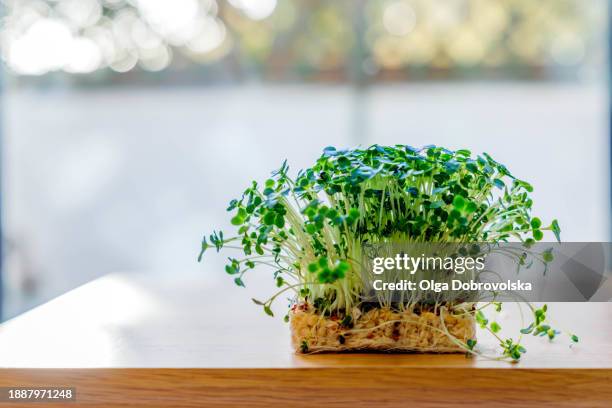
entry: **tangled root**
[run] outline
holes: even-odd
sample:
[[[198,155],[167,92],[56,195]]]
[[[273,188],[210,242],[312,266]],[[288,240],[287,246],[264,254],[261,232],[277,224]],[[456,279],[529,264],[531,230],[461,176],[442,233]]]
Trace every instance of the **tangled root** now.
[[[475,337],[475,322],[472,314],[466,313],[454,315],[450,312],[445,312],[441,315],[428,311],[417,313],[413,310],[395,311],[388,308],[375,308],[363,313],[357,313],[358,317],[347,328],[340,319],[334,316],[328,317],[316,313],[313,308],[303,307],[294,307],[289,314],[293,346],[298,353],[335,352],[344,351],[371,351],[449,353],[464,352],[465,348],[460,345]]]

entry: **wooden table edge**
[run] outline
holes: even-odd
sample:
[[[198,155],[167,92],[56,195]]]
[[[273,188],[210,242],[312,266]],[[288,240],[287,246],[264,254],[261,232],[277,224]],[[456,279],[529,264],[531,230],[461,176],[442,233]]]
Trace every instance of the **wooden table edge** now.
[[[0,368],[0,387],[75,387],[77,391],[77,406],[100,407],[228,407],[232,406],[277,407],[309,406],[323,404],[327,407],[381,407],[405,405],[409,401],[415,406],[432,407],[465,405],[471,406],[520,407],[609,407],[612,400],[612,368],[534,368],[402,367],[357,367],[254,368],[63,368],[59,369],[39,368]],[[47,402],[46,407],[69,406],[68,403],[56,404]],[[21,403],[22,407],[42,405]],[[0,407],[9,405],[0,402]]]

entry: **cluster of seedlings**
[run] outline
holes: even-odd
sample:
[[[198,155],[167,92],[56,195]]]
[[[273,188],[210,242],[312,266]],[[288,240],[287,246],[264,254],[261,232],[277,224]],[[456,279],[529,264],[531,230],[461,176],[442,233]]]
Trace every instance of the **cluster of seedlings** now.
[[[462,351],[478,354],[475,326],[479,326],[497,338],[501,348],[501,358],[518,361],[525,350],[521,342],[522,336],[529,334],[553,338],[559,333],[546,322],[546,306],[538,308],[528,304],[533,321],[514,338],[502,338],[500,325],[485,316],[486,309],[502,310],[500,302],[437,302],[432,304],[417,295],[399,303],[382,298],[376,303],[364,302],[365,283],[361,269],[364,245],[391,243],[459,243],[486,242],[492,244],[511,241],[522,242],[527,246],[542,239],[547,231],[559,240],[560,228],[556,219],[547,225],[532,215],[531,184],[514,177],[507,168],[485,153],[474,157],[469,150],[451,150],[434,146],[418,148],[400,145],[390,147],[375,145],[367,148],[344,150],[328,147],[314,165],[291,177],[286,162],[263,183],[253,182],[238,198],[231,201],[228,208],[236,233],[229,237],[220,232],[214,232],[202,240],[199,261],[208,248],[237,250],[244,255],[229,258],[226,271],[238,286],[244,286],[245,275],[260,265],[273,268],[273,275],[278,291],[265,300],[253,300],[269,315],[273,315],[272,305],[280,296],[289,295],[291,304],[285,319],[291,322],[293,344],[298,352],[357,350],[415,351],[436,352]],[[548,261],[551,254],[543,254],[543,261]],[[515,254],[519,263],[523,254]]]

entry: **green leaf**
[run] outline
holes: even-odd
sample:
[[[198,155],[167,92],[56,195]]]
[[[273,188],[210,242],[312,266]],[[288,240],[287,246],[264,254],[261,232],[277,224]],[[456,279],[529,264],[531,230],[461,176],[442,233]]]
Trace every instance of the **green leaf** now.
[[[335,156],[337,153],[337,151],[335,147],[331,146],[326,146],[323,151],[325,156]]]
[[[537,241],[541,241],[543,239],[544,235],[542,231],[540,230],[533,230],[533,238]]]
[[[239,273],[239,267],[236,266],[232,264],[233,265],[227,265],[225,266],[225,270],[228,274],[233,275]]]
[[[558,222],[556,219],[552,221],[551,225],[551,229],[555,236],[557,241],[560,242],[561,242],[560,236],[561,230]]]
[[[267,315],[271,316],[275,316],[274,315],[269,305],[265,305],[264,307],[264,311]]]
[[[523,187],[526,191],[530,193],[533,192],[533,188],[532,185],[524,181],[520,180],[515,180],[515,184],[520,187]]]
[[[468,339],[466,343],[467,346],[469,350],[473,350],[476,344],[477,344],[477,340],[473,339]]]
[[[275,217],[274,224],[279,228],[283,228],[285,224],[285,221],[284,216],[279,214]]]
[[[328,266],[328,261],[327,257],[321,257],[318,261],[318,265],[320,268],[324,268]]]
[[[235,209],[239,203],[238,200],[234,199],[232,200],[231,200],[227,209],[227,211],[231,211]]]
[[[535,312],[535,324],[538,325],[545,320],[545,311],[541,309],[537,309]]]
[[[573,334],[571,335],[571,339],[574,343],[578,343],[579,341],[578,335],[577,337],[575,334]]]
[[[465,208],[466,212],[470,214],[475,212],[476,211],[478,207],[477,206],[474,202],[469,202]]]
[[[206,250],[208,249],[209,245],[207,242],[206,237],[204,236],[201,243],[201,250],[196,261],[201,262],[203,256]]]
[[[486,327],[488,323],[488,319],[485,317],[484,313],[480,310],[476,313],[475,317],[477,322],[480,326],[481,328],[485,328]]]
[[[245,285],[241,278],[239,277],[238,277],[234,279],[235,284],[238,286],[245,287]]]
[[[244,222],[244,218],[243,218],[238,215],[235,215],[231,220],[231,224],[237,226],[242,225]]]
[[[494,178],[493,183],[497,188],[502,189],[505,187],[505,183],[500,179],[495,179]]]
[[[496,322],[492,322],[490,325],[490,328],[493,333],[497,333],[501,330],[501,326]]]
[[[263,221],[265,225],[269,226],[274,224],[276,217],[276,213],[272,211],[268,211],[264,216]]]
[[[532,219],[530,223],[531,227],[536,230],[540,228],[542,225],[542,223],[540,219],[536,217]]]
[[[358,209],[354,208],[350,208],[348,215],[350,217],[354,219],[360,218],[359,217],[360,214]]]
[[[465,207],[466,203],[466,202],[465,198],[459,195],[456,195],[453,200],[453,207],[458,210],[462,210]]]
[[[534,329],[535,326],[532,322],[528,327],[520,330],[521,333],[524,334],[530,334]]]
[[[254,298],[252,298],[252,300],[256,305],[260,305],[263,306],[264,304],[264,303]]]
[[[331,283],[335,280],[330,271],[329,268],[326,267],[320,271],[317,276],[318,281],[321,283]]]
[[[350,268],[350,267],[349,263],[343,260],[339,261],[336,268],[339,272],[344,273],[348,272]]]

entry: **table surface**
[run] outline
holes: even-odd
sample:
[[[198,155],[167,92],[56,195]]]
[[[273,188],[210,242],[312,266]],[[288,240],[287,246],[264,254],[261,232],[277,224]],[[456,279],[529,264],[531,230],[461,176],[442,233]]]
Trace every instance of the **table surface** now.
[[[209,281],[203,276],[185,277],[138,274],[112,274],[89,283],[5,323],[0,328],[0,386],[15,383],[39,384],[46,381],[57,385],[60,378],[69,378],[84,386],[105,382],[99,378],[118,380],[112,375],[127,376],[124,385],[136,378],[143,384],[153,384],[153,377],[161,375],[166,379],[195,378],[201,374],[200,381],[209,386],[220,372],[231,385],[236,381],[262,379],[268,374],[273,378],[290,379],[294,372],[309,373],[319,370],[316,378],[323,378],[344,369],[355,382],[362,376],[365,381],[376,373],[380,376],[396,373],[420,377],[424,382],[429,378],[438,385],[440,376],[454,376],[453,384],[460,384],[459,378],[477,378],[482,375],[482,385],[502,380],[507,385],[512,383],[515,373],[521,373],[516,384],[526,381],[526,374],[537,376],[546,372],[546,385],[557,372],[561,373],[557,385],[572,378],[592,379],[582,391],[591,395],[604,379],[609,385],[612,377],[612,303],[558,303],[549,305],[549,314],[557,327],[570,330],[580,336],[580,342],[572,347],[565,335],[552,342],[527,335],[524,342],[528,352],[518,364],[490,360],[482,357],[468,358],[461,354],[337,354],[297,355],[290,349],[288,325],[282,321],[282,301],[274,307],[277,317],[271,318],[252,302],[245,289]],[[495,319],[514,336],[523,323],[511,317],[514,304],[504,304],[504,311]],[[495,341],[479,331],[479,346],[491,353],[498,353]],[[606,387],[607,397],[612,398],[612,390]],[[75,370],[57,371],[62,368],[71,368]],[[261,374],[253,378],[253,370]],[[45,367],[52,370],[31,370]]]
[[[210,284],[203,275],[181,279],[171,276],[160,276],[141,274],[114,274],[96,280],[63,295],[0,326],[0,367],[28,368],[37,367],[99,367],[280,368],[377,365],[478,367],[521,368],[612,368],[612,303],[558,303],[549,305],[549,316],[559,329],[570,330],[580,336],[580,342],[570,347],[570,340],[564,334],[552,343],[545,338],[523,337],[528,353],[518,365],[481,358],[467,358],[460,354],[341,354],[295,355],[290,348],[288,325],[282,321],[284,302],[280,299],[274,307],[277,316],[272,318],[264,314],[260,307],[253,304],[244,289],[233,286]],[[506,304],[502,313],[497,319],[509,336],[517,336],[521,321],[509,317],[517,306],[513,304]],[[498,354],[497,343],[480,332],[478,336],[481,347],[492,355]]]

